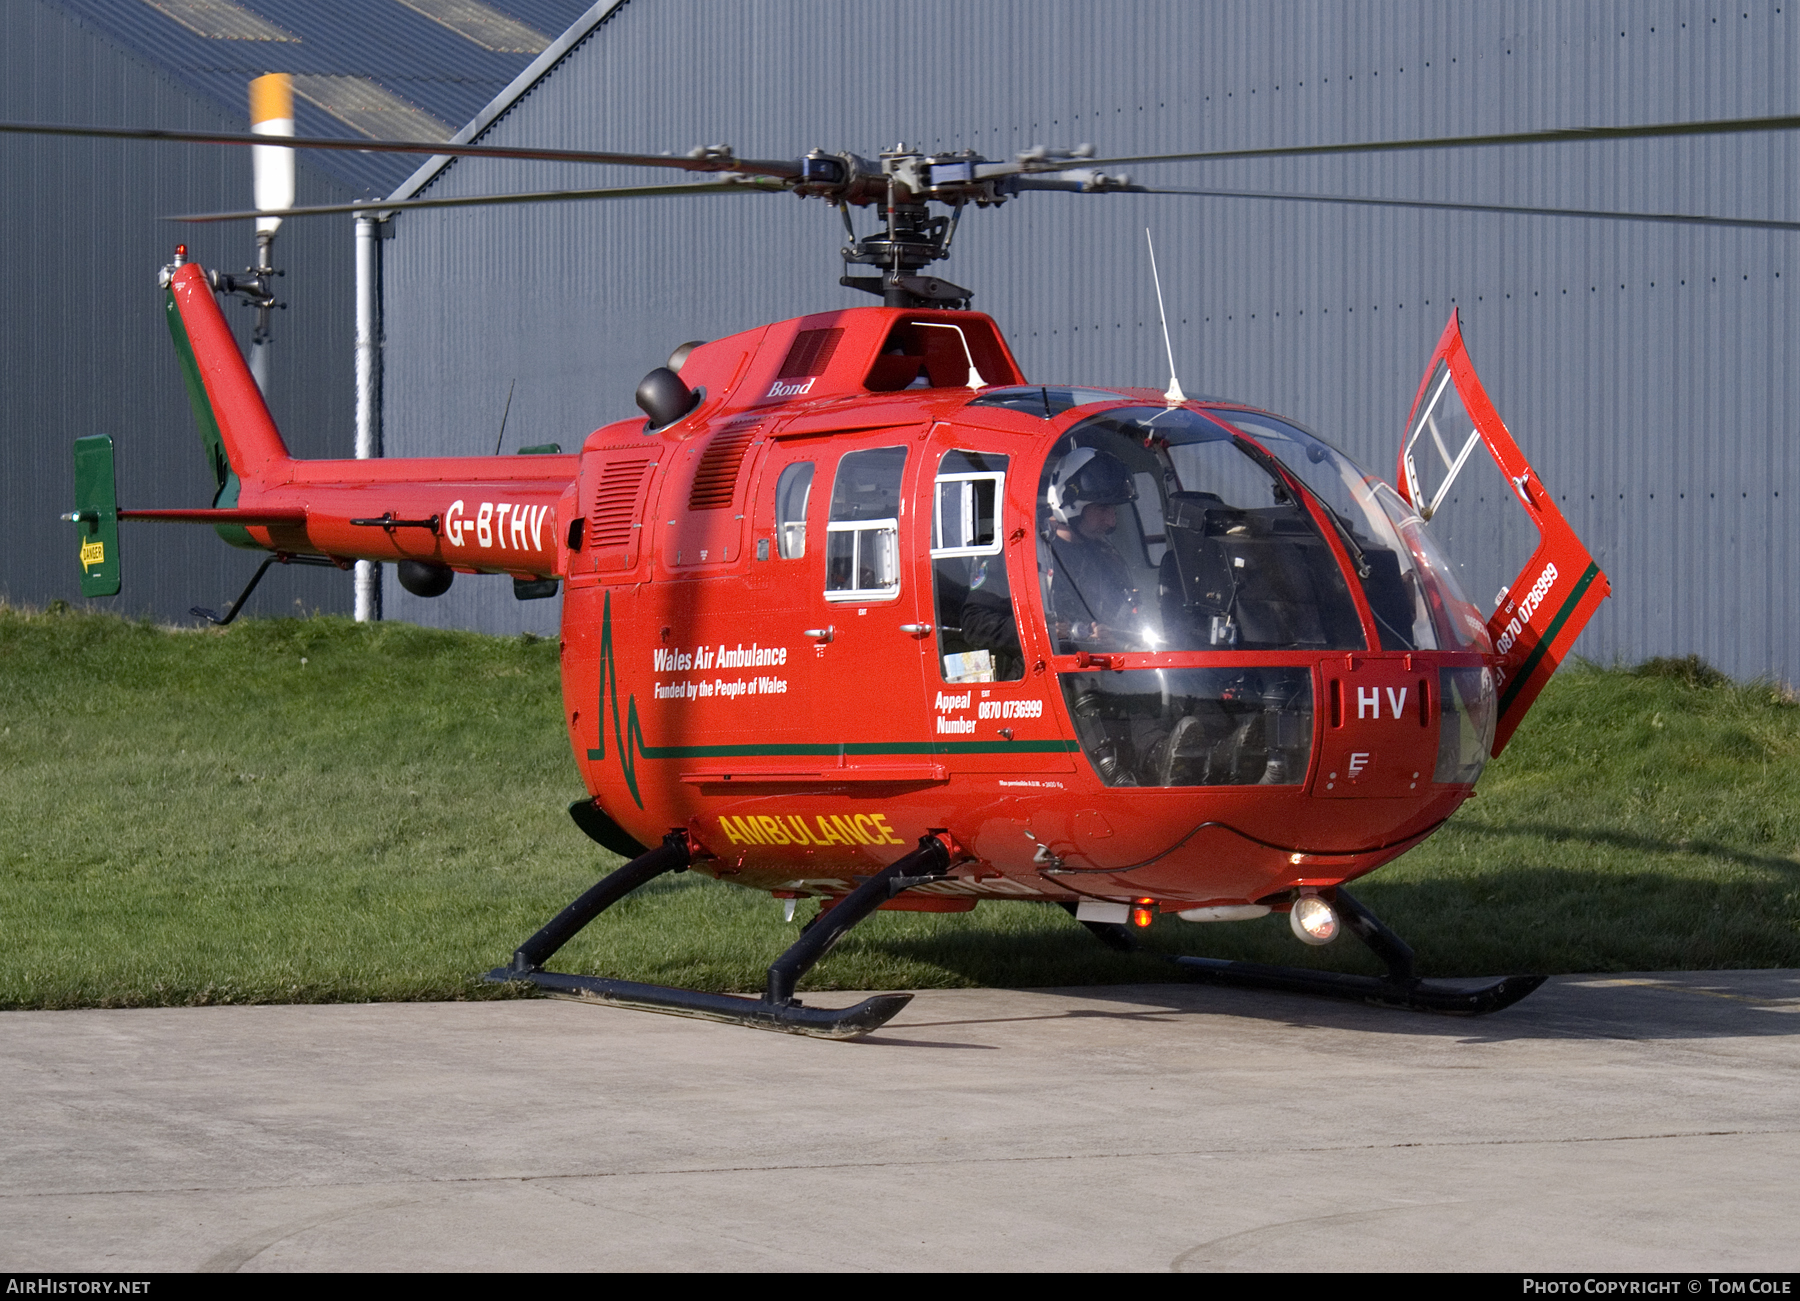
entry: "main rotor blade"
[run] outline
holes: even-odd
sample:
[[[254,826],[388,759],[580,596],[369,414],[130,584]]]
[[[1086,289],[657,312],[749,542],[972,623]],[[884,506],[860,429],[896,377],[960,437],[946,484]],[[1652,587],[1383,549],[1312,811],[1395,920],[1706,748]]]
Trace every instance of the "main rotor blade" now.
[[[411,141],[397,141],[351,138],[295,138],[283,141],[284,147],[354,152],[423,154],[658,167],[697,172],[732,172],[790,179],[799,177],[800,167],[794,160],[739,160],[724,149],[701,149],[687,155],[646,154]],[[250,133],[185,131],[156,129],[0,122],[0,134],[25,134],[243,146],[268,145],[268,138]]]
[[[747,178],[743,180],[650,186],[531,192],[524,193],[396,201],[377,199],[330,205],[316,205],[277,210],[261,210],[170,216],[162,218],[168,221],[203,223],[245,220],[269,216],[286,217],[512,204],[577,200],[700,195],[736,193],[787,193],[784,186],[764,180]]]
[[[1498,134],[1317,145],[1206,151],[1079,160],[1080,167],[1094,167],[1133,164],[1337,155],[1534,144],[1553,144],[1725,134],[1762,133],[1800,129],[1800,116],[1783,116],[1635,126],[1564,128]],[[1049,160],[1040,170],[1067,170],[1071,163]],[[1032,163],[1022,163],[1022,170],[1032,170]]]
[[[1595,219],[1788,231],[1800,231],[1800,222],[1698,215],[1645,213],[1434,201],[1228,190],[1164,188],[1125,186],[1123,192],[1385,207]]]

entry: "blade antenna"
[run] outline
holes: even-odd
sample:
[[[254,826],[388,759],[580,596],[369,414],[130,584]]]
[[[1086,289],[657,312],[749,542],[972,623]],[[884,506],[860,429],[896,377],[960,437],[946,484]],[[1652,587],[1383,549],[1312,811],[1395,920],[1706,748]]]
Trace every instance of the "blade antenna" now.
[[[1164,396],[1169,406],[1173,407],[1187,400],[1178,380],[1167,324],[1162,290],[1154,253],[1154,245],[1150,229],[1146,227],[1146,237],[1158,304],[1159,317],[1171,374],[1170,385]]]

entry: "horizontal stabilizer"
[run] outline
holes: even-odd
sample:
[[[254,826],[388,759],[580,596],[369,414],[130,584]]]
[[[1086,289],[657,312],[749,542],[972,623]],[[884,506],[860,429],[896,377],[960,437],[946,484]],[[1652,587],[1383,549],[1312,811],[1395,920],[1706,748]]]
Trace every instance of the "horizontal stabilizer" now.
[[[286,526],[303,527],[307,521],[307,513],[303,508],[273,509],[230,508],[197,508],[193,509],[165,509],[121,510],[117,512],[118,519],[157,522],[215,524],[232,524],[246,526]]]

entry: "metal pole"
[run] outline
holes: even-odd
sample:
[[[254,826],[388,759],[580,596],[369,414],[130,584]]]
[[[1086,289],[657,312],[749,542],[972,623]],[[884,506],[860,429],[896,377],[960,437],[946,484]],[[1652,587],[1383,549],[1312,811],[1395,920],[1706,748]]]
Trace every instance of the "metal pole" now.
[[[380,228],[376,218],[359,215],[355,221],[356,259],[356,324],[355,347],[356,394],[356,432],[355,457],[366,460],[381,455],[381,298]],[[381,619],[381,592],[379,564],[365,560],[356,563],[355,580],[355,620],[366,622]]]
[[[258,305],[249,352],[249,364],[253,378],[266,403],[269,393],[269,367],[271,302],[267,298]],[[260,292],[272,298],[273,284],[272,243],[275,235],[273,231],[259,230],[256,234],[257,256],[256,269],[262,273]]]

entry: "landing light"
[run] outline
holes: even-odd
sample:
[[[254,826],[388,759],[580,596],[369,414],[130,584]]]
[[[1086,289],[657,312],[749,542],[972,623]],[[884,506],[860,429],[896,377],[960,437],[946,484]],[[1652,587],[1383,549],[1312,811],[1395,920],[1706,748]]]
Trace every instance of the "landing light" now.
[[[1290,927],[1297,938],[1309,945],[1324,945],[1334,940],[1340,932],[1342,922],[1328,901],[1315,895],[1304,895],[1295,901],[1289,913]]]
[[[1155,901],[1151,899],[1138,899],[1133,902],[1130,913],[1130,922],[1133,927],[1140,928],[1148,928],[1153,922],[1155,915]]]

